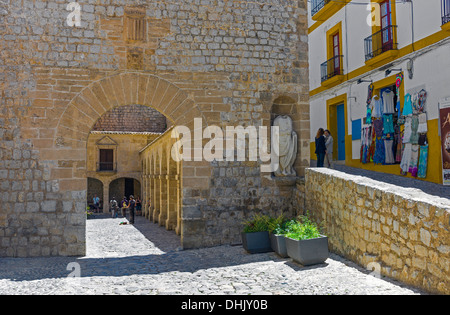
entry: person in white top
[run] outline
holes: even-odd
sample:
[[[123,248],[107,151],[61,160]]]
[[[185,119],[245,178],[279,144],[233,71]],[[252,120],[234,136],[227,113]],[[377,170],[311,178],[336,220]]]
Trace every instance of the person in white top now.
[[[325,156],[324,165],[328,167],[329,168],[333,168],[333,138],[329,130],[325,130],[324,134],[325,138],[326,153]]]

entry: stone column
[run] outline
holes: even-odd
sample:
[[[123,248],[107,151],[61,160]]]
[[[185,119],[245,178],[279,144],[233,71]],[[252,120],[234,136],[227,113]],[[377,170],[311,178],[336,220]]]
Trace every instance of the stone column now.
[[[110,183],[108,182],[104,182],[103,185],[103,213],[109,213],[109,200],[109,189]]]
[[[177,200],[177,175],[168,175],[167,178],[167,212],[166,229],[171,230],[175,230],[177,226],[177,207],[178,209]]]

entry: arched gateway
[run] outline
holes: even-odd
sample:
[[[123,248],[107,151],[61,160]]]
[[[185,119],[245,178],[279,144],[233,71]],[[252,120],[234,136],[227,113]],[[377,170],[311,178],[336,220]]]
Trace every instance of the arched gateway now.
[[[193,130],[194,118],[203,118],[202,113],[187,93],[175,85],[159,77],[149,74],[133,72],[126,72],[109,76],[94,82],[80,92],[68,105],[61,117],[56,130],[53,149],[46,151],[46,155],[55,159],[48,165],[58,165],[58,171],[69,175],[59,179],[59,191],[64,195],[76,196],[75,192],[79,192],[78,196],[84,196],[87,190],[86,171],[86,158],[87,142],[90,132],[100,117],[112,109],[121,106],[135,104],[147,106],[157,110],[166,116],[172,124],[185,126]],[[84,241],[84,208],[80,206],[72,208],[72,217],[78,217],[79,225],[72,228],[71,240],[79,241],[82,248]],[[181,164],[188,174],[195,173],[195,168],[200,165],[203,172],[209,166],[201,162],[186,162]],[[182,237],[182,241],[185,247],[195,246],[184,239],[183,231],[178,223],[177,231]],[[201,189],[208,189],[206,185],[201,187],[201,179],[198,184],[190,188]],[[167,219],[162,211],[154,209],[159,213],[162,221]],[[74,204],[81,203],[81,200],[74,200]],[[166,149],[165,154],[170,154],[170,150]],[[186,216],[187,220],[196,219]],[[63,163],[69,159],[72,163]],[[172,222],[171,229],[175,228]],[[163,160],[168,160],[166,155]],[[68,167],[60,167],[66,164]],[[148,194],[144,193],[147,199]]]

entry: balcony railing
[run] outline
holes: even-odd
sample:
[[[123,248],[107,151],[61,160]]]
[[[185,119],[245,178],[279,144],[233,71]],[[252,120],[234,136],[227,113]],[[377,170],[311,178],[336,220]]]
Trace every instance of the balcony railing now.
[[[311,3],[311,16],[313,16],[319,11],[327,4],[332,1],[330,0],[312,0]]]
[[[343,75],[343,57],[342,55],[338,55],[321,64],[321,81],[323,82],[334,77],[338,75]]]
[[[396,33],[397,25],[391,25],[384,28],[379,31],[368,37],[364,40],[365,48],[365,60],[367,61],[387,51],[393,50],[397,50],[398,44],[396,41]]]
[[[101,162],[97,163],[97,172],[117,172],[117,163],[111,162]]]
[[[450,0],[441,0],[442,14],[442,25],[443,25],[450,22]]]

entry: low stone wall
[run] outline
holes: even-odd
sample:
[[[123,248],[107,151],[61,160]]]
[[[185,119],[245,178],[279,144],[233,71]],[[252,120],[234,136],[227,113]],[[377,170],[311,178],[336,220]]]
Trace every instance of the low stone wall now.
[[[429,195],[417,189],[398,187],[359,176],[352,175],[329,169],[307,169],[305,179],[305,208],[315,220],[323,224],[324,232],[329,238],[330,250],[366,267],[371,263],[379,263],[381,274],[433,293],[450,294],[450,200]]]

